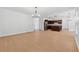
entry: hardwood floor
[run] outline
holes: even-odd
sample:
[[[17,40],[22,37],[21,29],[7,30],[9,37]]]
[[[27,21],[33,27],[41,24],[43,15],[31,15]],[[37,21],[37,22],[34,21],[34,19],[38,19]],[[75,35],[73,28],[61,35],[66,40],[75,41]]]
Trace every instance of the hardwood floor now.
[[[12,51],[19,52],[17,51],[24,52],[22,51],[27,52],[41,52],[39,51],[44,52],[58,52],[56,51],[61,52],[74,52],[78,51],[75,41],[73,35],[73,33],[66,31],[62,31],[58,32],[49,30],[45,31],[41,31],[37,32],[25,33],[11,36],[5,37],[1,37],[0,40],[0,51],[7,51],[11,52],[9,51],[14,52]]]

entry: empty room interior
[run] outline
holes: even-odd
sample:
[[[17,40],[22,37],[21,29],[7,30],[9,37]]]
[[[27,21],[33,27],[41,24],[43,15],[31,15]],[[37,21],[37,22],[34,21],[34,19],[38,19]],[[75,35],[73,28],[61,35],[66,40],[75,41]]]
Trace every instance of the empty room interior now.
[[[79,7],[0,7],[0,52],[78,52],[79,50]]]

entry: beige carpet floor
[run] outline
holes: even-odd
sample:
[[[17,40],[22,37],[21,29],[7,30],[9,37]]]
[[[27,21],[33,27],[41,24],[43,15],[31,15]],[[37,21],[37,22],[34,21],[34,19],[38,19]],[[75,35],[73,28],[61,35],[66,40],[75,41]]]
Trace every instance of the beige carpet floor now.
[[[0,38],[0,51],[6,52],[4,51],[8,52],[7,51],[11,52],[15,51],[13,52],[74,52],[78,51],[75,41],[73,33],[66,31],[60,31],[60,32],[48,30],[46,31],[33,32],[20,34],[11,36],[3,37]]]

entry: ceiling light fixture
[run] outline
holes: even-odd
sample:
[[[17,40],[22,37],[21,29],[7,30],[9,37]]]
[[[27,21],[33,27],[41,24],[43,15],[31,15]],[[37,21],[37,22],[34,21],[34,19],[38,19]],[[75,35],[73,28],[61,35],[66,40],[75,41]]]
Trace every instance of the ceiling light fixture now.
[[[35,9],[34,12],[34,14],[32,14],[32,17],[40,17],[40,14],[38,14],[38,7],[33,8]]]

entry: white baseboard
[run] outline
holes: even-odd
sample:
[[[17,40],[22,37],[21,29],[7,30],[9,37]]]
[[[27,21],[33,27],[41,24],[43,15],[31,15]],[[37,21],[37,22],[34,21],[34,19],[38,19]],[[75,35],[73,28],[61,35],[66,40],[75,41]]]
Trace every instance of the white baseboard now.
[[[26,31],[22,32],[15,33],[7,34],[0,35],[0,37],[4,37],[13,35],[25,33],[29,33]],[[34,31],[29,31],[32,32]]]
[[[75,39],[77,46],[78,49],[79,47],[79,40],[75,34]]]

